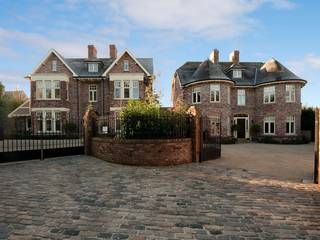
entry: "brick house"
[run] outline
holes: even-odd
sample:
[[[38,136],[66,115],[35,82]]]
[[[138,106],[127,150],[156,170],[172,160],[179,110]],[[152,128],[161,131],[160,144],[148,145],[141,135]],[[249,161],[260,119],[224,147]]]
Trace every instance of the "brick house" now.
[[[189,106],[193,105],[200,109],[202,115],[207,116],[209,123],[207,124],[209,132],[214,135],[220,135],[224,137],[233,136],[237,138],[250,138],[250,127],[254,124],[260,125],[263,136],[271,136],[277,138],[288,138],[300,135],[301,101],[301,89],[306,83],[306,81],[297,76],[276,60],[272,59],[265,62],[240,62],[240,53],[236,50],[230,53],[229,58],[229,62],[219,62],[219,52],[216,48],[210,55],[209,59],[202,62],[187,62],[177,69],[174,75],[172,83],[172,99],[174,108],[178,108],[185,105]],[[236,131],[232,131],[232,125],[237,125]]]
[[[144,99],[146,91],[152,91],[153,75],[153,58],[137,58],[126,49],[122,54],[117,55],[117,50],[115,45],[109,45],[109,57],[101,58],[97,58],[97,51],[94,45],[88,45],[88,54],[87,58],[65,58],[59,54],[56,50],[52,49],[27,77],[30,81],[31,94],[30,99],[30,106],[31,124],[32,132],[57,132],[62,131],[63,125],[68,122],[72,122],[81,125],[83,116],[89,104],[92,104],[95,111],[100,116],[113,115],[117,114],[121,108],[125,106],[129,99]]]

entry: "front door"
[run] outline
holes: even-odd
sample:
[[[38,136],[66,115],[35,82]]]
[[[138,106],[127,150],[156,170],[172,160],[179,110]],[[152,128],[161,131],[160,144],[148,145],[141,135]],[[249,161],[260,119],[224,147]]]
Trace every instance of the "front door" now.
[[[246,120],[242,118],[240,119],[241,118],[237,119],[237,138],[245,138],[245,131],[246,133],[245,122]]]

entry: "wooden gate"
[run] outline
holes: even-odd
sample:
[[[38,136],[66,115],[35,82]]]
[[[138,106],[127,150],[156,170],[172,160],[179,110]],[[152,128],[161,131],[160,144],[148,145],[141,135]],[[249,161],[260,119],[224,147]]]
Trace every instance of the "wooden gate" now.
[[[203,116],[201,120],[202,137],[201,138],[202,141],[201,146],[201,161],[212,160],[221,157],[221,130],[220,117],[207,117]]]

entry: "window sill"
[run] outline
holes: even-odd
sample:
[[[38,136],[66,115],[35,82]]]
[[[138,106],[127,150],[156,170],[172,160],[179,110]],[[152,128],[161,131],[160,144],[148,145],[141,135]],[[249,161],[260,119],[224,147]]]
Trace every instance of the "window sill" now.
[[[196,105],[198,104],[201,104],[201,102],[195,102],[191,103]]]
[[[210,101],[210,103],[221,103],[221,101]]]
[[[46,98],[40,98],[42,99],[36,98],[35,100],[41,101],[46,100],[44,101],[57,100],[63,100],[60,98],[50,98],[52,99]]]
[[[277,102],[266,102],[262,103],[267,105],[270,104],[275,104]]]
[[[296,133],[285,133],[286,136],[296,136]]]
[[[273,133],[265,133],[262,135],[269,136],[275,136],[277,134]]]
[[[286,101],[286,103],[295,103],[297,101]]]
[[[114,100],[138,100],[141,98],[114,98]]]

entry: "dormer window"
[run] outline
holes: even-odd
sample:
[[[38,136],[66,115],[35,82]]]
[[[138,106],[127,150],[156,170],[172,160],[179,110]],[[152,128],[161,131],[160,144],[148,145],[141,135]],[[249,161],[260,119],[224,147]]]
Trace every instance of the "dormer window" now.
[[[242,78],[242,71],[240,70],[233,70],[233,78]]]
[[[52,62],[52,71],[55,72],[57,71],[57,62],[58,61],[54,60]]]
[[[124,60],[123,65],[124,63],[123,68],[124,71],[129,71],[129,61],[128,60]]]
[[[88,72],[98,72],[98,63],[88,63]]]

